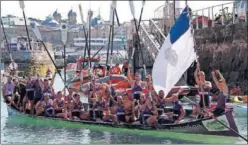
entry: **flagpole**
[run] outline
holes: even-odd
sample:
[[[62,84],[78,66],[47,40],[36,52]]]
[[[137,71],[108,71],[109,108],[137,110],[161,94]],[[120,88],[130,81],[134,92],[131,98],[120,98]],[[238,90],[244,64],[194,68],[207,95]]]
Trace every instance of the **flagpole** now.
[[[25,8],[24,1],[23,0],[19,0],[20,7],[22,10],[25,24],[25,26],[27,34],[29,46],[29,49],[32,50],[31,43],[29,35],[29,32],[27,26],[26,18],[24,8]]]
[[[109,49],[110,50],[110,39],[111,39],[111,33],[112,33],[112,25],[110,25],[110,29],[109,29],[108,48],[107,48],[107,58],[106,58],[106,66],[108,70]],[[106,73],[105,73],[105,76],[106,76]],[[107,72],[105,71],[105,72]]]
[[[85,43],[84,52],[83,60],[85,60],[86,54],[86,50],[88,50],[88,40],[87,42],[88,38],[87,40],[87,35],[84,21],[82,9],[81,4],[79,4],[79,8],[81,20],[83,26],[83,30],[85,39]],[[85,66],[85,61],[83,61],[83,68],[82,66],[83,70]]]
[[[89,42],[88,47],[89,45],[88,50],[88,78],[90,78],[91,72],[91,59],[90,61],[91,55],[91,41],[90,43],[91,39],[91,18],[93,14],[92,15],[93,11],[92,13],[91,9],[89,9],[88,14],[88,20],[89,18],[88,23],[89,21],[88,26],[88,38]]]
[[[114,21],[115,17],[114,12],[115,14],[115,7],[113,10],[112,24],[112,30],[111,34],[112,32],[111,37],[111,48],[110,61],[110,68],[112,68],[113,54],[113,48],[114,34]]]
[[[176,21],[176,2],[177,1],[173,0],[173,7],[174,11],[173,9],[174,17],[174,25]]]

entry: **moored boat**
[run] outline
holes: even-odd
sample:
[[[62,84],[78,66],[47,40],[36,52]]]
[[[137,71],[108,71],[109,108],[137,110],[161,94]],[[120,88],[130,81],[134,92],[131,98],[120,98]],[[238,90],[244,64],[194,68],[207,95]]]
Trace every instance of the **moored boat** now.
[[[2,55],[2,59],[7,65],[10,61],[10,53],[12,54],[12,58],[14,61],[18,69],[18,71],[22,71],[26,75],[29,73],[34,74],[38,74],[42,77],[45,77],[47,74],[47,70],[50,70],[52,74],[55,72],[55,68],[51,60],[48,56],[47,53],[41,43],[35,41],[31,38],[30,42],[31,46],[29,46],[28,39],[28,38],[23,36],[19,36],[17,37],[13,37],[11,38],[9,44],[3,43],[1,46]],[[54,56],[52,52],[52,44],[48,43],[46,43],[47,50],[48,50],[52,57],[53,58]],[[8,49],[9,47],[10,51],[9,53]]]

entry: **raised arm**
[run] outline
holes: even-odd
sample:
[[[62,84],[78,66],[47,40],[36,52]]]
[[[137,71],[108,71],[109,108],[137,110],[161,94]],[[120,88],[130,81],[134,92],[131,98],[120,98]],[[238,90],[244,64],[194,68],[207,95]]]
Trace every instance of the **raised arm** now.
[[[44,90],[44,86],[43,81],[39,78],[38,77],[39,87],[40,85],[42,92]]]
[[[213,70],[212,73],[211,72],[213,80],[216,86],[218,86],[218,83],[215,72]]]
[[[197,67],[194,73],[194,77],[197,84],[198,86],[200,83],[198,75],[200,71],[200,65],[198,61],[197,62]]]
[[[219,76],[221,80],[225,82],[225,79],[222,74],[221,74],[219,70],[216,70],[216,71]]]
[[[173,96],[169,98],[164,98],[164,101],[167,102],[172,102],[173,101],[173,97],[178,97],[183,91],[182,87],[177,93],[173,94]]]

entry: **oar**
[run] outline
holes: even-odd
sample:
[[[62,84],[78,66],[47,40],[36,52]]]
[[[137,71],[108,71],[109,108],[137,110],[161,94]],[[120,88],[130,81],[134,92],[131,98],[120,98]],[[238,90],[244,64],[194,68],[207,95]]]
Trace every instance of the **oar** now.
[[[2,21],[1,19],[1,23],[3,31],[3,32],[7,46],[9,54],[9,55],[11,62],[14,61],[12,57],[11,52],[9,46],[9,45],[5,31],[5,29]],[[14,64],[12,63],[13,68],[14,68]]]
[[[29,32],[27,26],[26,18],[24,8],[25,8],[24,1],[23,0],[19,0],[20,7],[22,10],[25,24],[25,26],[27,34],[29,45],[30,50],[32,50],[30,37],[29,36]]]
[[[138,41],[137,39],[138,43],[138,47],[141,53],[142,63],[143,61],[143,66],[145,74],[146,76],[146,65],[145,65],[143,53],[141,49],[141,45],[140,40],[138,27],[137,22],[135,16],[135,12],[134,7],[133,0],[129,0],[129,4],[130,6],[131,12],[133,16],[135,27],[137,37]],[[144,8],[144,4],[145,4],[143,1],[143,6]]]
[[[248,142],[248,140],[237,132],[233,129],[229,127],[220,121],[216,118],[214,119],[224,126],[233,132],[247,142]],[[188,98],[189,97],[184,96],[187,100],[194,104],[197,103],[193,101]],[[201,108],[200,107],[201,110],[207,113],[210,113],[205,110],[206,109]]]

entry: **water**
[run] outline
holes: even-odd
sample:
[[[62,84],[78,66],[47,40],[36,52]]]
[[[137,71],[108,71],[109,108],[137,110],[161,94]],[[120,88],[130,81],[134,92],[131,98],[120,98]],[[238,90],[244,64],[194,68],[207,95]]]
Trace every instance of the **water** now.
[[[20,143],[31,144],[35,143],[44,144],[122,144],[128,143],[131,144],[176,144],[199,143],[203,143],[201,142],[180,140],[176,139],[157,137],[152,136],[128,133],[108,131],[103,129],[96,129],[76,128],[60,127],[51,125],[47,126],[41,126],[40,123],[32,124],[27,123],[27,120],[25,124],[19,120],[22,118],[16,118],[12,116],[8,116],[6,106],[1,100],[1,143]],[[239,130],[240,134],[247,137],[247,113],[246,116],[238,116],[238,118],[235,118],[238,125]],[[56,90],[60,90],[63,89],[63,84],[58,77],[55,82]],[[237,139],[236,143],[247,143],[239,139]]]

